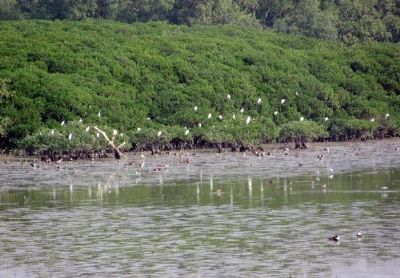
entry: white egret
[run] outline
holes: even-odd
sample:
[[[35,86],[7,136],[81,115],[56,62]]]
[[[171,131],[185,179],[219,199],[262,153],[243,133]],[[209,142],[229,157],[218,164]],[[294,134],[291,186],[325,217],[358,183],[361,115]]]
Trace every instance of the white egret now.
[[[240,111],[240,113],[243,113],[244,112],[244,108],[242,107]]]
[[[141,129],[139,126],[137,129],[138,132],[142,130]]]
[[[297,96],[300,94],[296,91],[295,94]]]
[[[101,117],[101,111],[98,112],[98,117]]]
[[[72,138],[72,133],[69,133],[68,139],[71,140]]]
[[[189,131],[190,130],[186,129],[185,134],[186,135],[188,135]]]
[[[278,111],[274,111],[274,113],[273,113],[275,116],[278,115]]]
[[[152,119],[149,117],[145,118],[150,121]]]
[[[385,118],[389,118],[390,114],[388,112],[385,116]]]
[[[329,120],[328,116],[327,118],[326,116],[324,119],[325,122]]]
[[[374,122],[374,118],[373,118],[369,120],[372,122]]]
[[[249,115],[246,120],[246,125],[250,123],[251,119],[251,118]]]
[[[157,136],[160,137],[162,133],[162,131],[158,131]]]
[[[220,115],[217,117],[221,120],[224,118],[222,117],[224,116]]]
[[[96,134],[97,138],[101,137],[100,136],[100,133],[98,131]]]
[[[123,137],[125,135],[122,133],[120,133],[120,136]]]
[[[54,129],[51,130],[51,135],[54,135]]]
[[[260,104],[262,102],[261,98],[258,98],[257,103],[258,104]]]
[[[198,107],[196,106],[194,106],[194,111],[197,111],[198,109]]]
[[[281,99],[281,104],[283,104],[287,101],[285,99]]]
[[[65,125],[65,121],[64,120],[61,122],[61,126],[64,126]]]
[[[85,130],[85,132],[88,132],[90,130],[90,126],[88,126]]]
[[[212,115],[210,112],[208,115],[208,119],[209,119],[213,116]]]
[[[200,124],[199,122],[198,125],[201,129],[202,125],[201,122]]]
[[[227,94],[227,98],[230,100],[231,99],[231,95],[229,94]]]
[[[304,117],[300,117],[300,121],[304,121]]]
[[[116,136],[118,133],[119,132],[115,129],[113,129],[113,136]]]
[[[236,118],[236,115],[234,113],[232,116],[233,120],[237,119]]]
[[[79,123],[82,123],[83,121],[82,117],[81,119],[80,117]]]

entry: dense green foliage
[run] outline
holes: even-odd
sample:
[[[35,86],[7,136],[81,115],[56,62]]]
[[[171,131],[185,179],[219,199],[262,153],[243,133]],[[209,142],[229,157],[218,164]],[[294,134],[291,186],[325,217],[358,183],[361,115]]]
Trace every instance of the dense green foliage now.
[[[327,137],[328,133],[322,125],[312,121],[293,121],[288,123],[281,126],[280,135],[280,139],[283,141],[297,141],[295,140],[304,141]]]
[[[351,46],[301,37],[284,35],[258,29],[230,26],[179,26],[162,23],[140,23],[132,25],[103,21],[18,21],[0,23],[0,133],[1,147],[17,147],[25,137],[23,146],[36,145],[25,138],[41,138],[53,128],[56,135],[68,138],[70,122],[83,118],[83,124],[75,133],[83,132],[88,124],[121,131],[134,146],[143,147],[147,142],[165,143],[180,140],[190,144],[202,141],[257,143],[282,139],[301,116],[316,130],[302,128],[308,138],[325,137],[328,130],[330,139],[343,139],[377,135],[398,135],[400,124],[400,49],[393,43],[371,43]],[[91,135],[69,143],[78,148],[96,138]],[[60,125],[61,121],[67,121],[65,126]]]
[[[87,0],[80,1],[73,0],[0,0],[0,19],[67,19],[78,20],[89,18],[111,19],[126,22],[145,22],[153,20],[163,20],[176,24],[191,24],[195,23],[212,24],[235,24],[243,26],[263,26],[287,33],[301,34],[318,38],[337,39],[350,43],[370,40],[398,42],[400,38],[400,0],[275,0],[210,0],[206,1],[192,0]]]

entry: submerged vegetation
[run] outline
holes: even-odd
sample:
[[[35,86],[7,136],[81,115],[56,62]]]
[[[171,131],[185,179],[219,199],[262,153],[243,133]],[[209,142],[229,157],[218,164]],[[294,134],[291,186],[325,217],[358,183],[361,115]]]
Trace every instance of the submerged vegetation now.
[[[284,35],[255,28],[231,26],[177,26],[159,22],[130,24],[102,21],[30,21],[0,22],[0,144],[2,148],[23,148],[34,152],[41,151],[96,150],[106,148],[107,142],[98,137],[93,129],[86,131],[88,126],[98,126],[112,134],[114,128],[124,135],[119,140],[128,142],[124,148],[160,150],[185,147],[254,145],[274,141],[340,140],[398,135],[400,130],[400,50],[397,44],[374,42],[352,46],[297,36]]]

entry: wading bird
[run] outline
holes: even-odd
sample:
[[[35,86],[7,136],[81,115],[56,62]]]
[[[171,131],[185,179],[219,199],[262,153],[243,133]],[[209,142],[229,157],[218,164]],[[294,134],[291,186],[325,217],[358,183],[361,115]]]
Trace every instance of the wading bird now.
[[[249,115],[246,120],[246,125],[250,123],[251,119],[251,118]]]

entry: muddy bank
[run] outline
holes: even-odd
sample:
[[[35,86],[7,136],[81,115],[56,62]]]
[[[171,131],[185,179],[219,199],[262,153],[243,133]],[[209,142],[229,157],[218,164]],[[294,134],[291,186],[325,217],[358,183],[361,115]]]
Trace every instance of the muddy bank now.
[[[285,144],[273,144],[263,145],[264,152],[271,155],[257,156],[247,152],[227,152],[217,153],[213,150],[177,151],[164,152],[152,156],[150,152],[128,153],[125,160],[116,160],[112,158],[54,162],[47,163],[31,157],[0,156],[0,183],[4,186],[15,186],[33,183],[46,186],[59,184],[66,185],[72,184],[81,185],[111,184],[121,186],[129,186],[141,183],[148,184],[165,184],[172,183],[176,180],[200,180],[204,181],[224,177],[240,178],[255,177],[261,177],[271,179],[309,174],[319,176],[324,179],[334,178],[336,174],[366,169],[377,172],[381,168],[393,168],[400,167],[400,140],[395,139],[361,142],[333,143],[311,143],[308,150],[284,149]]]

